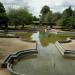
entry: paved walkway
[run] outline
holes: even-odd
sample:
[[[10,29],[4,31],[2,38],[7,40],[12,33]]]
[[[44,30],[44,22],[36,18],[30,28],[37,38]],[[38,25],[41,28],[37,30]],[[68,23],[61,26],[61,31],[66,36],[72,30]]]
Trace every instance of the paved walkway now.
[[[0,65],[2,63],[4,59],[7,55],[12,54],[18,51],[30,49],[35,49],[36,48],[36,44],[31,42],[25,42],[19,39],[15,38],[0,38]],[[0,75],[12,75],[5,69],[0,69]]]
[[[61,44],[64,49],[67,50],[71,50],[75,51],[75,40],[71,40],[73,41],[68,43],[63,43]]]
[[[11,75],[9,71],[6,69],[1,69],[0,71],[0,75]]]

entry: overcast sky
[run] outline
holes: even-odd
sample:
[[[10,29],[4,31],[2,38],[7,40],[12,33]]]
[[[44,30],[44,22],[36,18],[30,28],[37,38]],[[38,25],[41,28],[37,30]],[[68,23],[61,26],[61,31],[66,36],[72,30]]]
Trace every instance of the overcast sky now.
[[[6,9],[10,8],[14,7],[12,8],[17,8],[27,6],[29,7],[30,12],[32,12],[32,14],[38,16],[40,13],[41,8],[45,5],[51,6],[50,7],[50,9],[54,12],[61,12],[66,8],[69,6],[72,6],[73,10],[75,7],[75,0],[0,0],[4,5]]]

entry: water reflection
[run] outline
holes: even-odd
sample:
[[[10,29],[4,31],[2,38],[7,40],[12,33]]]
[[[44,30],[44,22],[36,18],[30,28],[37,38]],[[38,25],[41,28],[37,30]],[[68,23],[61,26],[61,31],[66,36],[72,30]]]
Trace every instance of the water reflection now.
[[[66,38],[67,37],[71,37],[68,35],[59,35],[51,34],[44,32],[38,32],[36,33],[35,33],[31,36],[29,37],[32,37],[32,40],[36,40],[38,43],[38,54],[35,56],[27,57],[27,60],[25,60],[26,58],[22,60],[17,63],[15,63],[17,64],[13,66],[13,70],[19,73],[25,74],[28,75],[75,75],[75,61],[71,60],[66,59],[68,60],[66,60],[63,58],[57,49],[54,44],[51,44],[58,40],[61,40]],[[74,35],[73,37],[75,37]],[[66,69],[65,67],[66,65]],[[67,72],[66,70],[67,68]]]
[[[55,43],[57,41],[63,40],[67,38],[68,37],[75,37],[75,35],[71,36],[73,35],[60,35],[52,34],[45,32],[39,32],[39,40],[42,46],[45,47],[49,45],[51,43]]]
[[[50,43],[54,43],[59,40],[63,40],[67,38],[68,37],[75,37],[75,35],[64,35],[66,34],[63,35],[51,34],[47,32],[41,32],[43,31],[39,32],[39,31],[36,33],[31,34],[33,33],[23,32],[16,33],[17,36],[19,36],[24,39],[30,40],[34,40],[38,42],[40,42],[41,46],[43,47],[47,47]]]
[[[40,32],[39,35],[40,42],[43,47],[50,45],[49,44],[49,39],[48,41],[49,37],[49,34],[45,32]]]

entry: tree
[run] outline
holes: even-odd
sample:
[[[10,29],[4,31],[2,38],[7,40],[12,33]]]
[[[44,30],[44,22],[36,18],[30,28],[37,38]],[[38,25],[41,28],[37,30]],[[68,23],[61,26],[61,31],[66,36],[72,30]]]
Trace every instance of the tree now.
[[[52,10],[51,12],[50,7],[45,5],[46,6],[43,6],[40,13],[41,13],[40,18],[41,23],[44,23],[48,25],[48,24],[52,23]]]
[[[0,1],[0,27],[6,26],[5,27],[6,30],[8,26],[8,20],[9,20],[6,13],[5,9],[2,3]]]
[[[50,9],[49,6],[45,6],[47,5],[43,6],[40,12],[41,13],[40,20],[42,23],[44,21],[45,17],[45,16],[49,11],[50,13]]]
[[[47,5],[43,6],[40,13],[43,15],[46,15],[50,10],[49,6],[45,6]]]
[[[49,11],[45,16],[45,22],[47,22],[51,23],[52,15],[51,11],[50,13]]]
[[[59,25],[61,18],[61,13],[57,12],[55,13],[53,13],[52,19],[55,24],[56,22],[56,25]]]
[[[35,16],[33,16],[33,17],[32,21],[33,19],[32,23],[34,26],[35,29],[35,25],[40,25],[40,23],[39,18],[38,18]]]
[[[43,23],[45,18],[45,15],[40,15],[40,23]]]
[[[65,9],[62,15],[62,27],[65,28],[70,28],[73,24],[73,12],[71,6],[69,8]]]
[[[9,10],[8,14],[10,21],[11,25],[12,23],[16,25],[14,26],[22,25],[22,27],[23,29],[25,24],[29,24],[32,23],[32,14],[27,10],[29,9],[24,8],[20,8],[18,9],[13,9]]]
[[[48,12],[45,16],[44,22],[47,23],[48,26],[50,23],[51,27],[52,27],[51,23],[52,25],[52,12]]]
[[[40,21],[38,20],[40,19],[35,16],[34,15],[32,20],[35,21]]]
[[[72,26],[75,30],[75,9],[73,12],[73,17],[72,15],[73,19],[73,25]]]
[[[62,23],[62,27],[66,29],[70,29],[72,27],[73,21],[72,17],[67,17],[69,18],[65,18]]]

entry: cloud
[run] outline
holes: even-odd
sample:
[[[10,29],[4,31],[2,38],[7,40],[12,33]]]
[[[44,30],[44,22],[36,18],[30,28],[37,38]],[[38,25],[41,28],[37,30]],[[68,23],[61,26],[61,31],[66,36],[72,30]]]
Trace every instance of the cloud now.
[[[0,0],[4,5],[7,10],[9,7],[13,8],[17,8],[21,7],[28,6],[30,11],[31,12],[35,15],[38,16],[40,13],[41,8],[45,5],[48,5],[53,12],[61,12],[66,8],[70,6],[72,6],[72,8],[75,8],[75,0]]]
[[[72,6],[70,7],[75,7],[75,1],[73,0],[68,0],[70,1],[66,0],[65,0],[62,5],[62,7],[67,7]]]
[[[60,5],[55,5],[53,8],[55,12],[62,12],[62,11],[70,6],[71,6],[73,10],[75,7],[75,0],[63,0]]]
[[[27,2],[27,0],[26,1],[24,0],[0,0],[3,4],[5,6],[6,10],[9,8],[16,8],[17,10],[17,8],[26,6]]]
[[[58,8],[58,12],[59,10],[59,5],[61,5],[63,1],[64,0],[31,0],[31,2],[29,2],[29,6],[32,11],[33,14],[35,15],[39,15],[40,13],[41,8],[45,5],[48,5],[52,11],[53,10],[55,12],[56,12]],[[56,8],[57,5],[58,7]],[[60,9],[61,9],[61,8],[60,7]]]

